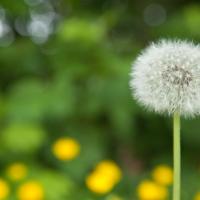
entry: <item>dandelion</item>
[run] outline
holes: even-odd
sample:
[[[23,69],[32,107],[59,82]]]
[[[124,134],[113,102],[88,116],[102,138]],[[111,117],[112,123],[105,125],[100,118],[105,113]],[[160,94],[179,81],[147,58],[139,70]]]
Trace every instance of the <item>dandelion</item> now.
[[[44,191],[42,185],[36,181],[30,181],[28,182],[27,182],[20,186],[17,193],[18,195],[19,200],[43,200],[44,198]]]
[[[93,192],[99,194],[105,194],[110,192],[121,179],[122,175],[121,169],[119,167],[115,162],[108,160],[104,160],[97,164],[93,172],[91,174],[90,173],[86,179],[86,184],[89,189]]]
[[[200,200],[200,192],[199,192],[195,195],[194,200]]]
[[[160,165],[158,166],[154,169],[152,173],[152,178],[153,176],[154,181],[162,185],[167,186],[171,184],[172,184],[173,180],[173,170],[171,169],[172,168],[166,165]]]
[[[108,177],[101,174],[97,172],[94,172],[90,174],[86,179],[86,184],[89,189],[93,192],[99,194],[105,194],[109,192],[113,189],[114,185],[114,182]]]
[[[139,185],[137,189],[138,198],[141,200],[163,200],[167,199],[168,195],[168,192],[166,188],[165,187],[158,184],[152,181],[147,180],[143,180]]]
[[[9,186],[6,181],[5,181],[2,179],[0,179],[0,200],[2,200],[7,199],[10,192],[10,190]]]
[[[200,47],[190,42],[182,41],[171,41],[163,40],[157,43],[154,43],[144,51],[142,53],[136,60],[133,65],[130,84],[134,96],[140,104],[144,105],[148,109],[152,110],[159,113],[167,113],[174,116],[174,179],[173,200],[180,200],[180,127],[180,116],[191,117],[200,114]]]
[[[14,181],[18,181],[24,179],[26,177],[27,173],[27,168],[25,164],[21,163],[14,163],[9,166],[8,167],[6,171],[9,178]]]
[[[97,164],[95,171],[106,176],[111,178],[113,181],[113,182],[117,183],[121,180],[122,174],[121,170],[117,164],[113,161],[109,160],[105,160]]]
[[[68,160],[72,160],[78,156],[80,152],[80,145],[77,140],[67,137],[69,138],[61,138],[56,141],[53,145],[52,147],[52,151],[56,158],[58,158],[60,160],[64,161]]]
[[[134,91],[134,95],[138,101],[146,107],[160,113],[166,113],[173,114],[177,112],[182,115],[187,116],[192,116],[196,115],[200,113],[200,50],[199,46],[195,46],[191,43],[178,41],[173,42],[164,40],[156,44],[153,44],[149,47],[141,54],[133,65],[132,78],[130,84]]]

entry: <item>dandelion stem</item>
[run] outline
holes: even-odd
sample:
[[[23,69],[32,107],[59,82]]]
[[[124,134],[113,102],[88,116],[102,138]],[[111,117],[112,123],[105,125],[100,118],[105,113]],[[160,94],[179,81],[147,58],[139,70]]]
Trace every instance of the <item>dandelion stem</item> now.
[[[180,114],[177,112],[174,113],[173,121],[174,125],[173,130],[173,134],[174,140],[173,144],[174,160],[174,176],[173,193],[173,200],[180,200],[181,192],[181,149],[180,132]]]

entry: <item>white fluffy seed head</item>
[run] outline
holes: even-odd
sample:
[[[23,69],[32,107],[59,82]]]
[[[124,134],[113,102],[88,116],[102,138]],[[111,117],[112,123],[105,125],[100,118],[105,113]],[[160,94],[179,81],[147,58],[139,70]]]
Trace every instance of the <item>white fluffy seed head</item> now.
[[[181,115],[188,116],[192,116],[200,114],[200,46],[195,45],[191,42],[182,41],[178,41],[161,40],[160,42],[151,44],[148,48],[143,51],[133,64],[132,68],[130,85],[132,89],[134,97],[142,104],[146,107],[160,113],[167,113],[171,115],[175,112],[179,112]]]

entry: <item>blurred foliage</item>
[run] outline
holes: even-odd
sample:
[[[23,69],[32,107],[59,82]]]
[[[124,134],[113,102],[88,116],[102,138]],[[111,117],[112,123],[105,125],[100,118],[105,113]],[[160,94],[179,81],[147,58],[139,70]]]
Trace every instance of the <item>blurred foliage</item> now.
[[[135,56],[150,42],[164,37],[190,39],[196,43],[200,41],[199,23],[200,19],[200,5],[198,1],[171,1],[162,0],[158,1],[104,0],[85,0],[81,1],[75,0],[34,0],[20,0],[15,3],[10,0],[2,0],[0,10],[0,161],[0,173],[3,180],[0,190],[4,187],[4,194],[0,192],[0,198],[6,194],[6,188],[10,187],[8,200],[30,200],[17,198],[19,188],[30,181],[38,184],[38,191],[44,191],[45,200],[81,200],[124,200],[137,199],[137,189],[142,181],[151,178],[150,169],[160,164],[172,165],[172,152],[171,119],[147,112],[137,105],[132,98],[129,86],[129,76],[131,64]],[[194,120],[183,120],[182,138],[183,148],[183,200],[191,200],[200,190],[200,161],[199,157],[200,149],[200,122],[198,118]],[[122,179],[108,194],[98,195],[89,190],[85,182],[88,175],[92,173],[96,165],[103,160],[113,159],[122,171]],[[80,145],[80,154],[71,160],[60,160],[52,153],[52,146],[58,139],[67,137],[74,138]],[[24,163],[28,171],[27,175],[23,180],[13,181],[6,176],[6,168],[16,162]],[[29,184],[27,190],[33,190]],[[171,189],[166,189],[170,195]],[[68,151],[67,147],[62,150]]]

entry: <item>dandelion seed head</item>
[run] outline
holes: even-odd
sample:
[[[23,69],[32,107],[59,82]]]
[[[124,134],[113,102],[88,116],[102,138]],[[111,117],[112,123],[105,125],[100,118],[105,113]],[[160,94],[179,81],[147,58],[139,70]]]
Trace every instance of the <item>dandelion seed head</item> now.
[[[192,116],[200,114],[200,46],[195,45],[191,42],[176,40],[178,41],[161,40],[160,42],[152,44],[142,52],[133,64],[132,68],[130,85],[133,91],[133,95],[139,102],[145,106],[145,107],[160,113],[167,113],[171,115],[175,112],[179,112],[181,115],[188,116]]]

